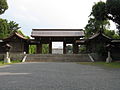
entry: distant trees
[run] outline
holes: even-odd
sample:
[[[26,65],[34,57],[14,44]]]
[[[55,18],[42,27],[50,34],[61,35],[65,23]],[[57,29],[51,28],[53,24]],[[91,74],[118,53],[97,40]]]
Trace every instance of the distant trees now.
[[[0,15],[4,13],[8,8],[8,4],[7,4],[6,0],[0,0]]]
[[[29,54],[35,54],[36,52],[36,45],[30,45],[29,48]]]
[[[43,44],[42,47],[42,54],[48,54],[49,52],[49,44]]]

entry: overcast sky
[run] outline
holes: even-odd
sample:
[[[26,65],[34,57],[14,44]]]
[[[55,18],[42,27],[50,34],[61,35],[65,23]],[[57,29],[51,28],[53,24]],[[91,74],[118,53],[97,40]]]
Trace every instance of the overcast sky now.
[[[88,19],[88,17],[90,14],[92,7],[96,1],[97,2],[101,0],[6,0],[8,1],[9,9],[2,15],[2,19],[3,18],[13,21],[12,20],[18,23],[20,26],[25,35],[30,35],[33,28],[66,28],[71,29],[69,28],[76,29],[83,29],[87,23]],[[107,0],[103,0],[101,1],[105,1]]]

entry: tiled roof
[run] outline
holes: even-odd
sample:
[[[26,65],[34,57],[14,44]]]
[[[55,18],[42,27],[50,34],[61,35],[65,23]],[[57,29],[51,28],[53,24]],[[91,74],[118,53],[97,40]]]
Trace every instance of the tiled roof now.
[[[99,32],[99,33],[94,34],[93,36],[88,39],[93,39],[99,36],[100,35],[106,38],[111,39],[111,38],[102,33]]]
[[[27,40],[27,38],[20,34],[16,32],[14,32],[14,33],[9,36],[9,37],[3,39],[5,40],[9,39],[16,35],[18,37],[22,39]]]
[[[16,32],[14,33],[19,37],[23,39],[27,39],[27,38],[20,34]]]
[[[84,36],[84,31],[80,29],[33,29],[32,32],[31,36],[34,37],[79,37]]]

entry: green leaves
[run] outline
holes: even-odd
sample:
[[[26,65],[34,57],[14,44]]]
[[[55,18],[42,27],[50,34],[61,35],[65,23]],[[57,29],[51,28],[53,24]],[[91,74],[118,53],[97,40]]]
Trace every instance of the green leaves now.
[[[8,20],[2,19],[0,19],[0,38],[4,38],[8,36],[7,21]]]
[[[18,24],[15,22],[14,21],[10,21],[8,24],[8,28],[9,32],[18,31],[16,30],[20,29],[19,24]]]
[[[107,15],[106,6],[105,2],[99,1],[101,2],[96,3],[92,8],[91,16],[92,14],[94,16],[96,20],[102,21],[107,20],[107,16],[106,18]]]
[[[8,37],[12,32],[17,31],[20,27],[18,26],[20,25],[13,21],[8,22],[6,19],[0,19],[0,37],[1,39],[4,38]]]
[[[0,15],[4,13],[8,8],[8,6],[6,0],[0,0]]]
[[[114,33],[116,32],[111,31],[107,31],[106,32],[107,28],[108,30],[110,25],[109,20],[111,20],[116,23],[116,25],[119,31],[119,35],[120,33],[120,0],[107,0],[106,3],[101,1],[97,3],[94,4],[96,5],[93,5],[91,14],[89,15],[91,16],[88,22],[88,23],[85,28],[86,36],[86,38],[88,38],[97,32],[102,28],[102,32],[103,32],[107,35],[113,38],[119,38],[117,34]]]
[[[109,19],[116,23],[116,25],[119,30],[120,33],[120,0],[107,0],[106,5],[108,16]]]

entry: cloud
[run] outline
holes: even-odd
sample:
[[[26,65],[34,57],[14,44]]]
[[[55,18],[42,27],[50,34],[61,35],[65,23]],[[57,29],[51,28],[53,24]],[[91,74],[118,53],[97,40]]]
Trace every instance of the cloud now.
[[[30,35],[31,29],[34,28],[84,28],[87,23],[89,14],[90,14],[92,7],[93,4],[94,6],[94,2],[98,2],[100,0],[8,0],[9,8],[3,16],[2,14],[2,17],[18,22],[22,28],[25,34]]]

